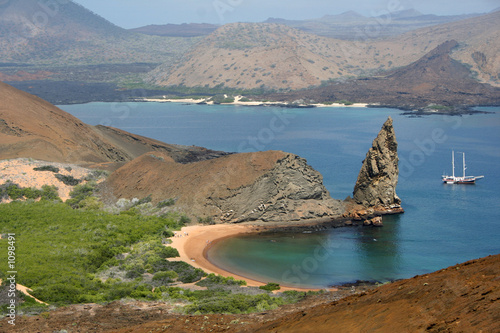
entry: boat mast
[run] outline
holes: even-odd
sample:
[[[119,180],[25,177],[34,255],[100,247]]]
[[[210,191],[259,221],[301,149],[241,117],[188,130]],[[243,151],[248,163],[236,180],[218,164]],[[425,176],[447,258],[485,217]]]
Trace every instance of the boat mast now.
[[[465,156],[465,152],[461,153],[463,154],[463,176],[464,180],[466,176],[465,172],[466,172]]]
[[[455,177],[455,169],[454,156],[454,152],[452,149],[452,175],[454,179]]]

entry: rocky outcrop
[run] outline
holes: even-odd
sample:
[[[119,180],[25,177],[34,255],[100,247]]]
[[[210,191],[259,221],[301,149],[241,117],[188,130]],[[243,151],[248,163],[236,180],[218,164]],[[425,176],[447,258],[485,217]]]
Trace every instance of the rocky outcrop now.
[[[271,169],[249,185],[231,191],[228,196],[218,198],[212,202],[222,211],[221,221],[238,222],[260,220],[266,222],[270,221],[281,222],[304,220],[339,216],[342,212],[342,206],[340,202],[331,198],[329,193],[323,185],[321,174],[308,165],[305,159],[292,154],[285,154],[283,158],[279,159]]]
[[[398,166],[398,155],[397,151],[398,145],[394,131],[392,118],[389,117],[383,126],[368,152],[364,161],[354,189],[353,198],[356,203],[366,208],[370,208],[382,213],[391,213],[400,209],[401,200],[396,193],[396,187],[398,180],[399,171]]]
[[[209,160],[184,164],[178,163],[166,154],[157,152],[145,154],[115,171],[106,182],[117,198],[141,198],[151,195],[153,203],[172,198],[176,199],[175,208],[188,213],[193,217],[209,218],[216,222],[236,223],[250,221],[277,222],[286,222],[338,217],[344,212],[343,204],[339,201],[332,199],[323,184],[321,174],[308,165],[306,160],[295,155],[279,151],[260,152],[230,155]]]

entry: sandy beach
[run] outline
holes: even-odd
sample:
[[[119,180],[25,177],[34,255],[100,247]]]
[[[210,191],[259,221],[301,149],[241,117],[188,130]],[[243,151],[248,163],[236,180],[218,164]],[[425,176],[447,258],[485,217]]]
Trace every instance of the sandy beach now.
[[[254,280],[246,277],[237,275],[222,269],[215,265],[207,259],[207,251],[217,242],[225,238],[242,234],[253,233],[261,231],[266,227],[255,225],[218,224],[209,226],[198,225],[183,227],[175,236],[171,238],[172,242],[170,245],[178,250],[180,257],[170,259],[176,261],[181,260],[186,262],[197,268],[203,269],[206,273],[212,273],[227,277],[232,277],[238,280],[245,280],[248,286],[256,287],[265,285],[268,282]],[[321,289],[310,289],[298,288],[284,285],[280,285],[281,287],[280,291],[290,290],[307,291],[311,290],[316,291]],[[330,291],[337,290],[330,288]]]
[[[197,99],[171,99],[164,97],[166,98],[145,98],[140,100],[147,102],[154,102],[167,103],[165,102],[173,103],[196,104],[205,102],[207,105],[211,105],[215,104],[211,101],[207,102],[205,98]],[[244,96],[235,96],[234,102],[228,103],[224,103],[224,105],[230,105],[253,106],[260,106],[279,105],[290,104],[287,102],[273,102],[251,101],[243,101]],[[311,104],[311,106],[324,108],[327,107],[366,107],[369,105],[366,103],[354,103],[350,105],[347,105],[339,103],[333,103],[329,104]]]

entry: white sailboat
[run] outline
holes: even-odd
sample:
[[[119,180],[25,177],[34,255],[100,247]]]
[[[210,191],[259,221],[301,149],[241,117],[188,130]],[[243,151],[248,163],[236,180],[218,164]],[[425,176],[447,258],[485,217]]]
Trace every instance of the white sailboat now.
[[[447,184],[475,184],[476,180],[484,178],[484,176],[466,176],[466,174],[465,153],[461,153],[463,154],[463,176],[455,176],[455,168],[454,151],[452,151],[452,174],[451,176],[447,175],[443,175],[442,178],[443,182]]]

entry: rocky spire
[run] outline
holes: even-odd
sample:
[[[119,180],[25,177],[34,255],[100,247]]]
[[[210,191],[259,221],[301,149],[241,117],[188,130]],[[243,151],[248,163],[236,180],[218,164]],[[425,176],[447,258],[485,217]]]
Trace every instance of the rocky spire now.
[[[396,208],[400,209],[401,200],[396,194],[396,187],[398,180],[399,169],[398,168],[398,156],[397,149],[398,145],[394,131],[392,118],[390,116],[383,126],[368,152],[364,161],[354,189],[353,198],[357,204],[367,207],[373,208],[378,211],[385,212],[389,212]]]

